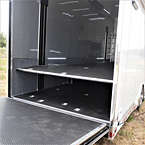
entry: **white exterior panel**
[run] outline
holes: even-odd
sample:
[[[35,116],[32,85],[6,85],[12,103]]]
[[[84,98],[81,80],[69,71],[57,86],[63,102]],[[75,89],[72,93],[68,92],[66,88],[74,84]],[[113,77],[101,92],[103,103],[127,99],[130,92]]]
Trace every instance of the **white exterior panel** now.
[[[132,4],[132,0],[120,0],[119,11],[118,21],[117,36],[117,40],[116,44],[117,44],[115,60],[114,77],[113,94],[112,99],[113,97],[111,112],[110,121],[114,120],[113,124],[114,123],[111,131],[111,135],[114,136],[120,128],[120,126],[117,126],[117,122],[126,120],[128,116],[128,114],[130,114],[134,107],[138,105],[138,100],[141,94],[141,90],[142,86],[145,82],[145,41],[144,43],[145,37],[144,33],[145,31],[145,16],[139,0],[135,2],[138,6],[138,8],[136,11]],[[114,132],[115,129],[115,134]]]

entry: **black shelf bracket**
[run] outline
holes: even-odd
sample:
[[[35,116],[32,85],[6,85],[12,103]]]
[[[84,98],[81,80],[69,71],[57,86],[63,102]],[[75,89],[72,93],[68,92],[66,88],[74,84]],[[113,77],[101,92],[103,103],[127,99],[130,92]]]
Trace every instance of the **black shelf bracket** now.
[[[107,50],[108,44],[107,46],[108,40],[108,36],[109,28],[110,27],[106,26],[105,37],[105,53],[103,54],[105,54],[104,58],[106,61],[107,57]]]
[[[39,32],[38,49],[39,49],[38,54],[38,60],[39,65],[45,65],[45,50],[46,34],[46,28],[47,18],[47,14],[48,0],[40,0],[39,3],[40,3],[39,12],[40,10],[39,15],[39,30],[38,28]],[[44,87],[44,75],[38,75],[38,90],[42,90]]]

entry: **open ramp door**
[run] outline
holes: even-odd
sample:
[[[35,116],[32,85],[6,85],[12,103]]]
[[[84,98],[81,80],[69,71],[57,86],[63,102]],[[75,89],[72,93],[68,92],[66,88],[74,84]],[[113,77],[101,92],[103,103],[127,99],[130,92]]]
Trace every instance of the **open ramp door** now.
[[[108,132],[108,129],[107,124],[103,123],[94,122],[75,117],[57,112],[38,107],[20,102],[7,98],[0,98],[0,133],[0,144],[41,144],[53,145],[51,144],[60,145],[66,145],[73,144],[71,145],[88,144],[93,144]]]

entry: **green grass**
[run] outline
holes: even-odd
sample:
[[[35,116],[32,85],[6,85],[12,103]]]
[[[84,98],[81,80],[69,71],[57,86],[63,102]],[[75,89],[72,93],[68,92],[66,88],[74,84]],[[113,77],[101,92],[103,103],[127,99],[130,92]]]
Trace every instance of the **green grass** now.
[[[129,122],[133,121],[133,116],[130,115],[127,120],[127,122]]]
[[[4,74],[0,74],[0,80],[5,80],[6,79],[6,75]]]
[[[143,113],[145,111],[141,108],[139,108],[140,112]]]
[[[5,54],[6,52],[6,48],[0,48],[0,54]]]
[[[7,65],[6,52],[7,51],[6,48],[0,48],[0,67],[4,66],[2,65]]]
[[[4,67],[0,66],[0,71],[4,71],[5,74],[6,72],[6,67]]]
[[[0,82],[2,86],[1,88],[0,86],[0,96],[6,96],[6,84],[7,86],[6,81],[7,69],[6,71],[7,67],[7,54],[6,56],[7,51],[6,48],[0,48]]]
[[[3,65],[7,65],[7,61],[6,58],[0,58],[0,66]]]
[[[121,130],[119,134],[121,135],[119,136],[123,136],[126,137],[124,136],[131,138],[135,137],[134,136],[134,132],[130,132],[124,131]]]
[[[0,89],[0,96],[6,96],[6,89],[2,89],[4,88]]]
[[[0,93],[2,94],[5,93],[5,89],[0,89]]]

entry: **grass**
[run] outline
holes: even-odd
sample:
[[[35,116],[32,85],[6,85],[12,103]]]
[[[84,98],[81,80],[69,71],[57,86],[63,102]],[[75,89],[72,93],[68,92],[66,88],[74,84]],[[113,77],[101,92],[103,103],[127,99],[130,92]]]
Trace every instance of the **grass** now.
[[[133,116],[130,115],[127,120],[127,122],[131,122],[133,120]]]
[[[6,58],[0,58],[0,65],[1,67],[5,65],[7,65],[7,61]]]
[[[134,136],[134,132],[130,132],[121,130],[119,134],[119,135],[124,137],[133,138]]]
[[[7,52],[6,48],[0,48],[0,98],[2,96],[6,96],[7,92],[7,88],[6,90],[7,86],[7,76],[6,78],[7,74],[7,57],[6,52]]]
[[[2,48],[0,48],[0,57],[5,54],[6,54],[6,48],[4,47]]]
[[[0,89],[0,93],[3,94],[5,94],[5,89]],[[4,95],[4,96],[5,96],[6,95]]]
[[[6,68],[5,67],[1,67],[0,65],[0,71],[4,71],[6,74]]]
[[[5,74],[1,74],[0,76],[0,80],[5,80],[6,79],[6,75]]]

